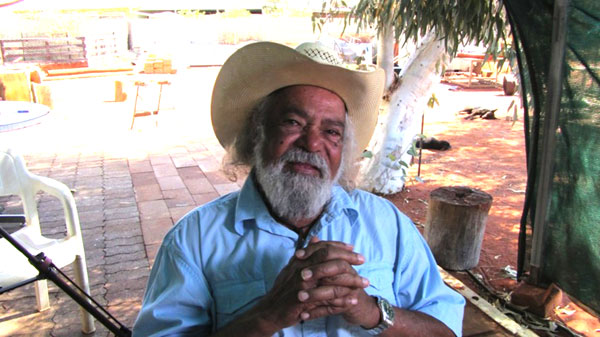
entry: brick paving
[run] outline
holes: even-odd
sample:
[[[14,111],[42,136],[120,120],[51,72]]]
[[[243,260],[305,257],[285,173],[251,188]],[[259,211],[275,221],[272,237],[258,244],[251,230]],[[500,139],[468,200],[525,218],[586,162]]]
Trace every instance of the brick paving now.
[[[51,82],[54,104],[54,118],[32,127],[0,134],[0,147],[9,146],[23,154],[31,172],[61,181],[73,190],[79,213],[85,249],[92,296],[126,326],[131,327],[139,310],[150,269],[163,236],[181,216],[197,206],[240,188],[242,182],[231,182],[219,170],[224,151],[215,139],[210,126],[209,104],[212,85],[218,69],[208,68],[179,73],[173,80],[173,93],[162,98],[174,108],[161,112],[158,127],[151,119],[137,121],[133,130],[129,130],[131,106],[127,101],[122,103],[110,102],[115,78],[71,80]],[[49,282],[51,308],[42,312],[36,312],[33,286],[29,285],[0,296],[0,336],[81,336],[78,305]],[[39,201],[43,233],[51,238],[65,235],[61,206],[56,199],[41,194]],[[0,207],[7,213],[22,212],[17,198],[0,197]],[[90,336],[112,336],[103,325],[96,322],[97,331]],[[476,332],[494,330],[478,318]],[[197,84],[198,77],[205,79]]]
[[[128,327],[132,326],[140,306],[151,265],[164,235],[180,217],[195,207],[240,187],[228,180],[219,172],[220,164],[224,152],[212,134],[209,116],[189,107],[196,107],[201,100],[206,111],[211,91],[205,89],[201,95],[188,95],[195,102],[180,102],[177,108],[163,111],[158,127],[153,125],[153,121],[137,120],[133,130],[129,130],[129,107],[126,102],[118,103],[108,101],[114,79],[81,80],[49,82],[52,86],[56,117],[33,127],[0,134],[0,144],[11,147],[23,155],[29,168],[33,173],[58,180],[72,189],[77,204],[84,243],[92,296],[112,314]],[[0,336],[82,336],[77,304],[50,282],[50,310],[36,312],[33,285],[25,286],[0,296]],[[62,209],[59,200],[40,194],[39,205],[43,234],[56,239],[65,235]],[[17,197],[0,197],[0,205],[6,213],[22,213],[22,207]],[[97,331],[91,336],[106,336],[111,335],[103,325],[96,322]],[[216,69],[201,70],[202,76],[214,79]],[[81,105],[91,108],[82,115]],[[186,73],[176,78],[185,83]],[[183,85],[179,88],[184,92],[192,86]],[[72,270],[68,266],[65,270],[69,276]],[[73,137],[57,137],[61,134]]]
[[[236,183],[213,184],[188,152],[182,156],[180,149],[176,153],[135,159],[121,158],[108,158],[104,155],[86,156],[82,155],[64,156],[57,154],[43,158],[24,156],[32,172],[61,181],[72,189],[78,208],[85,248],[92,295],[125,325],[131,327],[139,309],[151,264],[163,236],[181,216],[201,204],[233,189]],[[76,336],[81,334],[76,304],[51,284],[51,309],[41,313],[35,312],[35,299],[32,286],[23,287],[0,297],[0,336]],[[54,198],[42,196],[39,203],[43,233],[50,237],[59,237],[65,234],[60,203]],[[6,213],[20,213],[20,205],[15,198],[2,198]],[[97,322],[96,336],[108,336],[107,329]]]

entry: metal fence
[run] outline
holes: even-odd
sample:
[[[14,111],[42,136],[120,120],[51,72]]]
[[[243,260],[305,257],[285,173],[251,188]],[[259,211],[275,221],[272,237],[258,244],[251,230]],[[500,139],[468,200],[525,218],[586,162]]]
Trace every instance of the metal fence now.
[[[70,63],[87,61],[85,37],[75,37],[73,38],[29,38],[5,40],[0,40],[0,47],[3,63],[16,63],[20,62],[33,63]]]
[[[109,35],[82,37],[47,38],[43,37],[0,40],[1,59],[3,64],[10,63],[28,63],[51,64],[87,63],[88,60],[99,57],[113,56],[118,54],[117,40],[114,34]]]

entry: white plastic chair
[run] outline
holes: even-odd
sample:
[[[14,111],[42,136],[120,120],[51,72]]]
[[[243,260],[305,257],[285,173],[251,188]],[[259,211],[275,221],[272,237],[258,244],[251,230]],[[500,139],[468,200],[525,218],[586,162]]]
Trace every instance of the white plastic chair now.
[[[76,284],[88,294],[90,293],[86,262],[78,215],[75,202],[71,192],[67,186],[55,180],[35,175],[29,172],[22,157],[13,153],[9,150],[0,150],[0,196],[16,195],[21,198],[26,221],[26,226],[11,235],[33,255],[44,252],[59,269],[73,262]],[[50,239],[42,236],[35,196],[38,191],[42,191],[59,199],[62,203],[67,232],[66,237],[59,239]],[[0,239],[0,286],[4,287],[36,276],[38,272],[28,261],[25,257],[4,239]],[[35,281],[37,309],[41,311],[49,308],[49,301],[47,280]],[[83,333],[90,333],[95,331],[94,318],[82,308],[80,315]]]

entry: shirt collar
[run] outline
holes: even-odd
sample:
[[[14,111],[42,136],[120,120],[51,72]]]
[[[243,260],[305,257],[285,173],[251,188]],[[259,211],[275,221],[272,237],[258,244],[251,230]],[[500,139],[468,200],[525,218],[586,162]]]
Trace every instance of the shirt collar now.
[[[295,232],[284,226],[276,222],[270,214],[267,208],[254,180],[253,174],[250,174],[246,180],[239,194],[235,211],[235,218],[234,229],[239,235],[243,235],[245,226],[253,225],[273,233],[286,236],[297,236]],[[341,186],[335,185],[332,190],[332,198],[323,215],[319,222],[329,223],[340,216],[344,215],[348,218],[350,225],[354,225],[358,216],[358,209],[349,195]]]
[[[332,197],[330,202],[322,218],[326,221],[329,222],[343,214],[348,217],[350,225],[354,225],[358,216],[358,208],[350,197],[347,191],[340,186],[339,185],[335,185],[332,190]]]

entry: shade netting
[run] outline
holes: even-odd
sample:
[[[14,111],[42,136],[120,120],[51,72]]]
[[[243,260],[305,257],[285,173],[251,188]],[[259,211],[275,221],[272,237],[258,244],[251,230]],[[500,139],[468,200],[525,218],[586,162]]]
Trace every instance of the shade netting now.
[[[528,170],[528,183],[519,244],[519,273],[526,272],[529,251],[526,247],[527,238],[540,224],[534,223],[537,199],[543,197],[535,194],[540,181],[541,159],[541,147],[545,132],[555,132],[557,141],[553,151],[553,169],[543,247],[543,260],[540,272],[542,282],[547,284],[555,282],[568,293],[596,311],[600,312],[600,0],[571,0],[568,7],[567,32],[561,99],[557,130],[546,131],[543,126],[547,115],[548,75],[550,71],[554,2],[550,0],[504,0],[515,38],[526,111],[525,130]]]

